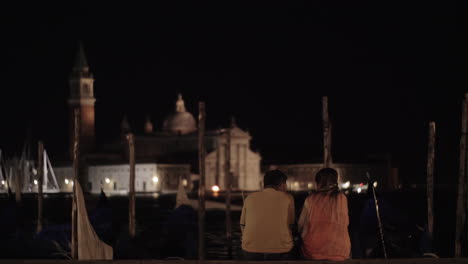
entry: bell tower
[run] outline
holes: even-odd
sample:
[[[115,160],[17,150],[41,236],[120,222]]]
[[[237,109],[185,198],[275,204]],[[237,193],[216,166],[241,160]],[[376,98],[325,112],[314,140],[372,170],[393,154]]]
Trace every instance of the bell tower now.
[[[95,150],[95,107],[94,86],[93,88],[94,80],[93,76],[90,70],[85,55],[82,43],[80,41],[77,56],[75,62],[70,78],[70,90],[68,102],[70,111],[70,154],[73,159],[74,129],[74,110],[79,108],[80,118],[79,122],[80,126],[80,153],[83,154],[89,153]]]

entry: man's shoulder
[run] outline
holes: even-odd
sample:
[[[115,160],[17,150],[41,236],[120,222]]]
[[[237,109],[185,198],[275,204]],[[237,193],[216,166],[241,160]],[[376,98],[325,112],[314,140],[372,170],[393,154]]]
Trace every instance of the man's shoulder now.
[[[286,199],[287,199],[294,202],[294,196],[291,194],[286,192],[282,192],[285,194]]]
[[[254,192],[248,195],[245,200],[246,201],[250,200],[255,199],[258,197],[267,196],[271,196],[272,194],[279,197],[290,200],[294,200],[294,197],[289,193],[283,191],[279,191],[275,190],[273,192],[269,192],[259,191]]]
[[[255,199],[255,197],[256,197],[260,195],[261,195],[262,192],[260,191],[255,191],[257,192],[253,192],[248,195],[245,200],[245,201],[249,201],[250,200]]]
[[[275,190],[273,193],[277,198],[286,200],[290,201],[294,201],[294,199],[293,195],[285,191],[283,191]]]

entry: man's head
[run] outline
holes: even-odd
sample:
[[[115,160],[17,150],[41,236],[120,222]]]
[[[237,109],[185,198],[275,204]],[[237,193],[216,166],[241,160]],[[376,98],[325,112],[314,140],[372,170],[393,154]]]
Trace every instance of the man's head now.
[[[315,179],[317,184],[318,189],[328,188],[331,186],[337,186],[338,182],[338,174],[336,170],[331,168],[323,168],[317,172]]]
[[[265,173],[264,178],[264,188],[274,188],[278,190],[282,190],[285,191],[286,189],[286,183],[287,177],[282,171],[278,170],[270,170]]]

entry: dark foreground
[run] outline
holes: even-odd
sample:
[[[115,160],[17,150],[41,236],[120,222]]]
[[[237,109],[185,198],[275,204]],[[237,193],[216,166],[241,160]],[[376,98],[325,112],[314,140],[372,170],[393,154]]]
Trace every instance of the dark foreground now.
[[[136,202],[137,234],[135,238],[128,238],[128,198],[124,196],[110,196],[105,203],[96,195],[90,195],[85,198],[92,223],[101,239],[114,248],[114,259],[175,259],[179,257],[185,259],[197,259],[196,239],[197,219],[193,212],[183,212],[177,217],[174,212],[175,194],[167,194],[157,197],[150,195],[139,195]],[[23,195],[22,210],[15,215],[8,215],[8,201],[5,196],[0,197],[0,259],[67,259],[69,255],[71,204],[71,196],[62,194],[48,196],[44,202],[44,231],[38,235],[34,234],[37,216],[37,203],[35,195]],[[426,219],[425,212],[425,195],[423,191],[410,190],[384,194],[381,200],[382,218],[384,222],[388,253],[391,258],[415,258],[400,263],[457,263],[454,259],[444,260],[424,259],[419,261],[421,244],[421,231],[424,227]],[[381,258],[382,254],[378,242],[377,225],[372,197],[366,194],[349,194],[350,235],[352,242],[353,258]],[[233,239],[231,256],[229,255],[225,238],[225,212],[219,209],[206,211],[206,259],[216,260],[240,259],[240,236],[239,223],[240,211],[232,212]],[[450,191],[436,191],[435,203],[434,252],[441,257],[453,257],[453,237],[455,218],[455,195]],[[299,214],[307,192],[294,193],[297,214]],[[235,194],[233,200],[233,204],[242,205],[242,194]],[[9,263],[62,263],[49,260],[43,262],[36,260]],[[118,263],[160,263],[157,261],[143,261],[132,260]],[[171,239],[174,235],[178,236],[183,233],[183,245]],[[218,197],[208,196],[208,199],[223,202],[222,195]],[[177,230],[180,224],[184,225],[185,229]],[[380,263],[370,261],[363,263]]]
[[[219,264],[256,263],[260,263],[253,261],[240,261],[218,260],[209,260],[201,262],[194,260],[187,260],[181,261],[173,260],[169,261],[165,260],[129,260],[107,261],[82,261],[60,260],[0,260],[0,263],[17,264],[68,264],[72,263],[89,264],[99,263],[122,264],[165,264],[169,263],[178,264],[197,264],[201,263],[212,264],[221,263]],[[263,263],[286,264],[308,264],[312,263],[333,264],[343,263],[356,264],[382,264],[386,263],[405,264],[451,264],[468,263],[468,258],[456,258],[416,259],[412,259],[394,259],[390,260],[380,259],[372,259],[348,260],[343,262],[327,261],[302,261],[298,260],[294,261],[279,261],[263,262]]]

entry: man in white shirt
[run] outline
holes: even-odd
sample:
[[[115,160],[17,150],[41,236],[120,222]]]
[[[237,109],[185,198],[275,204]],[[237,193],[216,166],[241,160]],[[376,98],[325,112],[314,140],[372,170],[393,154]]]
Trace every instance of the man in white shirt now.
[[[278,170],[273,170],[267,172],[264,176],[264,190],[250,194],[246,199],[243,207],[240,221],[242,233],[242,247],[245,259],[252,260],[276,260],[285,259],[293,247],[293,241],[291,228],[295,221],[294,199],[290,194],[286,193],[286,184],[287,176],[282,172]]]

